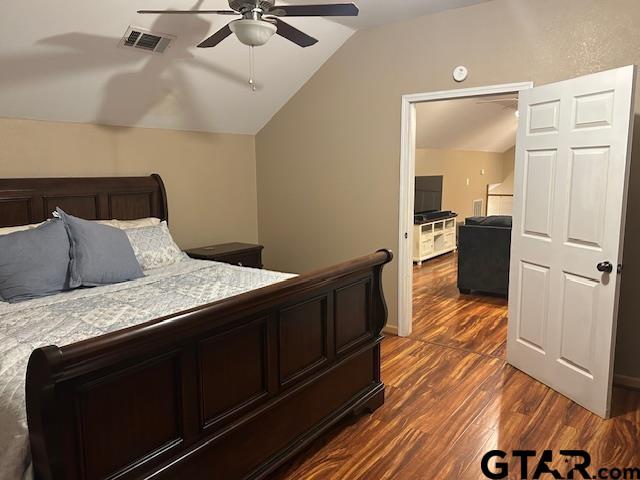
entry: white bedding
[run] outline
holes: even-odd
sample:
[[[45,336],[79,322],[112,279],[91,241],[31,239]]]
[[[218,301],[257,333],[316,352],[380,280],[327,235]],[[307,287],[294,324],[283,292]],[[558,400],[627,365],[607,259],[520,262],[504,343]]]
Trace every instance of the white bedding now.
[[[146,277],[126,283],[88,289],[82,289],[16,304],[0,303],[0,436],[0,480],[12,480],[31,477],[31,471],[25,403],[25,379],[28,359],[33,349],[49,345],[62,346],[190,308],[219,300],[290,278],[295,275],[185,258],[180,262],[170,266],[146,272]]]

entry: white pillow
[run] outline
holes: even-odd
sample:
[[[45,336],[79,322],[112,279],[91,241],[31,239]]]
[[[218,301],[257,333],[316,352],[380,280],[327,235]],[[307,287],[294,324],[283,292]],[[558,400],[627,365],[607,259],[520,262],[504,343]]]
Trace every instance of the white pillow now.
[[[25,225],[10,227],[4,227],[0,228],[0,236],[9,234],[21,231],[30,230],[35,228],[45,222],[41,222],[41,223]]]
[[[163,221],[157,225],[137,228],[130,228],[124,230],[130,242],[139,263],[143,270],[155,269],[173,264],[183,259],[184,255],[171,236],[166,223]]]
[[[144,218],[133,220],[119,220],[115,219],[109,220],[98,220],[95,222],[102,224],[122,229],[126,229],[139,228],[159,225],[162,221],[160,219],[153,217]]]
[[[162,222],[159,218],[152,217],[133,220],[119,220],[115,219],[111,220],[97,220],[96,223],[102,224],[122,229],[139,228],[158,225]],[[30,230],[42,225],[44,222],[39,223],[24,225],[9,227],[0,227],[0,236],[21,231]]]

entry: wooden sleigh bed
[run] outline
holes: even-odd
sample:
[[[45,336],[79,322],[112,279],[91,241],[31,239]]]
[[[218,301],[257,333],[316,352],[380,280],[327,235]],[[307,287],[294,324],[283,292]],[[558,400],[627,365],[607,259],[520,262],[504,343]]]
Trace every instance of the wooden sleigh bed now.
[[[35,477],[44,480],[144,479],[262,479],[346,415],[373,410],[384,402],[384,386],[380,378],[380,341],[387,314],[381,283],[382,267],[393,259],[389,250],[382,251],[227,299],[63,347],[51,346],[34,350],[29,361],[26,384],[28,426]],[[160,176],[120,178],[20,179],[0,180],[0,227],[42,222],[57,205],[69,213],[87,219],[135,219],[153,216],[167,220],[167,199]]]

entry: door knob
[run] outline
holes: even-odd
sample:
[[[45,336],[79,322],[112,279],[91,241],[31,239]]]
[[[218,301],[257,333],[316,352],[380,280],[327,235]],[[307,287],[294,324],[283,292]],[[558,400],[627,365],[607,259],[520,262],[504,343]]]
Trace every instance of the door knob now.
[[[613,270],[613,266],[610,262],[606,261],[597,264],[597,270],[600,272],[607,273],[611,273]]]

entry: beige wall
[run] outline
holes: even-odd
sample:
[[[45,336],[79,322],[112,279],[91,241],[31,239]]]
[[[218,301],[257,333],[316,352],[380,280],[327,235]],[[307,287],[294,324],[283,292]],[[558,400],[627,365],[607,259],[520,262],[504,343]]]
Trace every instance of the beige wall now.
[[[434,91],[531,80],[539,85],[640,61],[640,1],[631,0],[497,0],[356,33],[264,127],[256,138],[260,240],[266,244],[265,256],[267,267],[302,271],[337,262],[385,246],[397,251],[401,94]],[[620,352],[619,372],[640,374],[637,347],[640,336],[640,314],[631,319],[624,308],[621,329],[625,337]],[[397,262],[385,268],[384,285],[392,325],[397,323]],[[457,85],[450,76],[454,66],[464,64],[470,71],[468,81]],[[627,263],[625,278],[640,276],[640,266]],[[640,300],[627,298],[623,285],[623,300],[639,306]],[[631,192],[631,203],[640,202],[640,194]]]
[[[479,199],[486,203],[487,184],[502,183],[504,166],[504,157],[502,153],[456,150],[416,149],[416,176],[443,175],[443,189],[442,210],[451,210],[458,213],[458,220],[462,221],[467,217],[473,216],[473,201]],[[484,169],[484,176],[480,173]],[[486,213],[486,206],[483,213]]]
[[[502,163],[503,167],[502,172],[502,179],[500,184],[492,190],[492,194],[513,194],[514,182],[515,151],[515,146],[502,154]]]
[[[98,126],[94,125],[7,119],[0,119],[0,177],[65,176],[111,176],[161,174],[167,190],[171,230],[178,243],[185,248],[227,241],[239,241],[256,242],[257,236],[256,180],[254,136],[244,135],[213,134],[154,129]]]
[[[503,153],[503,172],[502,172],[504,179],[509,177],[513,178],[515,165],[515,146],[514,146]]]
[[[636,113],[632,149],[632,161],[629,185],[627,209],[622,281],[620,296],[619,314],[615,373],[640,379],[640,362],[639,358],[640,340],[640,295],[638,294],[640,274],[640,132],[640,115]],[[636,112],[640,112],[638,102],[640,91],[636,85]]]

